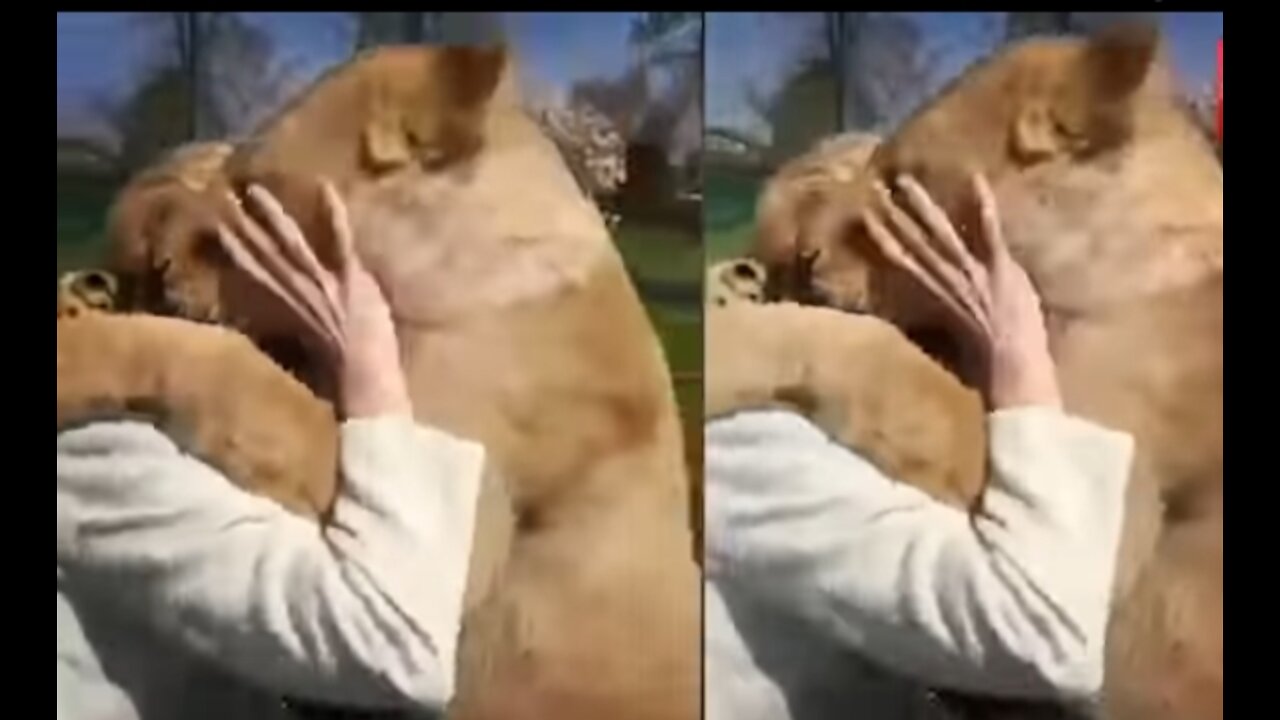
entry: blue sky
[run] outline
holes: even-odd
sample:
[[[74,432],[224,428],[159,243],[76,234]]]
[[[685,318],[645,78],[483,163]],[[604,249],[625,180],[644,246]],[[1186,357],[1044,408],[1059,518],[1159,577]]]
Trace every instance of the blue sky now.
[[[750,129],[754,120],[743,99],[748,81],[766,92],[776,86],[786,69],[786,62],[804,43],[803,19],[780,18],[778,13],[709,13],[707,19],[706,110],[709,123]],[[630,59],[626,36],[635,13],[504,13],[503,24],[520,57],[527,81],[540,88],[564,89],[580,78],[620,75]],[[57,86],[59,128],[84,124],[90,98],[118,96],[131,86],[138,71],[148,60],[147,32],[133,13],[58,13]],[[353,44],[353,26],[347,13],[246,13],[246,17],[269,33],[280,52],[304,80],[346,57]],[[930,49],[939,55],[940,69],[936,82],[942,83],[992,47],[1002,32],[1003,13],[910,13],[924,31]],[[1222,36],[1223,13],[1171,13],[1163,15],[1173,57],[1185,80],[1199,88],[1211,83],[1215,74],[1215,41]]]
[[[747,130],[760,130],[745,102],[745,89],[749,83],[766,92],[773,90],[788,71],[788,61],[806,40],[806,21],[804,17],[782,18],[779,13],[708,13],[706,21],[706,83],[708,124]],[[908,13],[923,30],[928,48],[939,55],[939,70],[934,82],[940,85],[991,50],[1002,36],[1004,13]],[[1175,64],[1184,81],[1194,87],[1205,87],[1212,83],[1216,75],[1216,41],[1222,37],[1223,13],[1165,13],[1162,20]]]
[[[504,13],[503,25],[521,60],[527,80],[541,87],[562,89],[584,77],[617,76],[623,72],[630,58],[626,39],[635,13]],[[58,13],[57,84],[59,127],[85,122],[87,99],[102,96],[120,96],[134,83],[138,72],[149,60],[148,32],[133,13]],[[304,79],[312,77],[351,53],[354,28],[347,13],[244,13],[246,18],[269,33],[281,54]]]

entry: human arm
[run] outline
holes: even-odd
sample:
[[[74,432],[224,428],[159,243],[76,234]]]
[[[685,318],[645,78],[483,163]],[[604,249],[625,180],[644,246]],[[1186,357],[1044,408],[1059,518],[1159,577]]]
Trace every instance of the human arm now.
[[[298,317],[301,337],[338,379],[338,406],[347,419],[340,431],[341,490],[326,530],[295,517],[270,502],[235,489],[230,482],[145,425],[105,424],[59,434],[58,565],[82,589],[153,625],[164,636],[277,693],[349,705],[367,703],[437,708],[450,693],[457,627],[472,536],[482,454],[478,447],[414,425],[390,309],[378,286],[358,262],[344,208],[331,187],[324,190],[340,255],[337,269],[321,268],[296,224],[269,195],[253,187],[221,233],[234,264],[227,272],[245,271]]]
[[[992,412],[988,418],[990,477],[979,514],[974,517],[936,502],[918,490],[890,480],[854,452],[840,447],[797,416],[752,413],[712,425],[707,447],[709,570],[746,593],[771,599],[780,611],[800,614],[872,660],[931,684],[983,694],[1025,698],[1087,698],[1101,683],[1103,646],[1133,440],[1064,414],[1040,304],[1031,281],[1004,245],[993,193],[981,177],[972,183],[980,221],[968,246],[923,188],[909,177],[897,181],[898,197],[879,186],[879,203],[866,215],[867,228],[887,259],[912,277],[948,311],[958,336],[985,362],[982,390]]]
[[[329,524],[324,530],[264,499],[249,495],[145,425],[102,424],[62,433],[58,439],[58,564],[81,592],[149,624],[163,636],[255,684],[283,695],[350,706],[440,708],[452,692],[454,660],[483,456],[478,447],[417,426],[408,417],[388,416],[346,422],[341,431],[342,490]]]
[[[988,182],[981,174],[971,177],[972,203],[977,222],[967,233],[968,241],[918,181],[907,175],[895,180],[897,195],[877,182],[878,204],[864,216],[871,237],[888,260],[913,279],[947,311],[957,338],[980,365],[977,381],[991,410],[1030,406],[1062,408],[1062,397],[1050,348],[1041,300],[1027,272],[1016,262],[1005,241],[996,199]]]
[[[714,580],[814,624],[876,664],[936,686],[1003,697],[1082,699],[1095,694],[1101,681],[1103,643],[1132,443],[1128,438],[1042,407],[998,412],[989,417],[993,471],[983,514],[973,518],[892,480],[797,416],[781,413],[750,413],[715,422],[707,428],[707,571]]]

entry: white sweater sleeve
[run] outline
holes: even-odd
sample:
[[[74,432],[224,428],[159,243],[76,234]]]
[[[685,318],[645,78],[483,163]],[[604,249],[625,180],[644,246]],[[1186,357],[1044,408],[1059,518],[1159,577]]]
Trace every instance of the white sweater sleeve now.
[[[1132,451],[1132,439],[1047,409],[1023,409],[990,416],[992,476],[982,516],[973,519],[885,476],[799,417],[783,413],[753,413],[717,422],[707,430],[708,572],[712,577],[815,624],[875,664],[938,687],[1002,697],[1089,701],[1102,684],[1104,641]]]
[[[356,707],[438,709],[452,696],[455,654],[484,456],[480,447],[416,425],[410,418],[384,418],[348,422],[341,429],[341,468],[344,480],[329,527],[322,529],[267,500],[244,493],[206,465],[181,452],[170,440],[146,425],[119,423],[94,425],[58,435],[58,564],[81,594],[110,603],[155,627],[159,632],[251,682],[285,696]]]

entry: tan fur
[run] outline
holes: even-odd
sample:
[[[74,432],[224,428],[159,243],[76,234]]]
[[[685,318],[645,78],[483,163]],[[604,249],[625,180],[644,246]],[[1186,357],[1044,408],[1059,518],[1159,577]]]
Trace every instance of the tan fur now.
[[[981,488],[984,466],[982,409],[980,397],[960,385],[890,325],[875,318],[850,316],[836,311],[785,304],[738,304],[706,310],[706,414],[718,418],[746,408],[783,407],[803,414],[847,446],[861,449],[865,457],[900,481],[909,483],[962,507],[969,507]]]
[[[807,301],[812,299],[801,294],[808,288],[807,278],[808,264],[816,249],[807,245],[810,236],[803,232],[805,219],[822,203],[824,190],[832,184],[852,182],[861,175],[880,141],[880,137],[858,133],[851,133],[820,141],[811,151],[788,162],[767,182],[758,202],[755,254],[768,263],[769,295]]]
[[[1221,538],[1222,448],[1222,170],[1211,148],[1178,106],[1152,29],[1126,27],[1092,40],[1037,40],[1010,49],[966,74],[874,152],[864,173],[846,182],[828,182],[816,191],[805,183],[793,191],[807,203],[776,205],[791,217],[762,221],[762,227],[796,227],[792,236],[763,233],[756,252],[775,274],[804,281],[789,291],[804,300],[885,317],[912,334],[950,330],[940,307],[875,252],[859,219],[870,199],[869,179],[906,171],[916,175],[956,218],[968,238],[976,224],[965,182],[976,169],[990,176],[1001,203],[1008,242],[1043,295],[1069,410],[1135,434],[1138,443],[1111,635],[1106,696],[1108,717],[1117,720],[1211,720],[1222,715]],[[753,342],[792,346],[794,330],[763,325],[752,328]],[[826,356],[802,361],[845,368],[858,358],[813,345],[797,347]],[[769,388],[799,360],[790,356],[754,381]],[[880,384],[916,383],[915,368],[880,379]],[[981,426],[981,416],[970,406],[968,416],[945,421]],[[843,391],[860,402],[876,389],[864,387]],[[944,461],[948,447],[933,448]],[[1194,562],[1183,548],[1195,545]],[[709,379],[725,370],[712,365]]]
[[[450,716],[462,720],[517,720],[521,718],[691,720],[700,714],[700,595],[687,511],[688,496],[675,403],[661,348],[597,211],[578,189],[554,147],[521,111],[511,69],[495,51],[446,48],[391,48],[368,54],[333,72],[231,154],[202,193],[171,181],[163,193],[132,187],[122,195],[115,213],[119,268],[137,300],[163,299],[159,309],[238,325],[258,341],[297,333],[284,312],[255,312],[255,323],[245,320],[246,301],[257,311],[273,306],[201,240],[224,212],[218,193],[251,181],[265,184],[311,232],[322,261],[332,262],[331,239],[321,235],[316,176],[332,179],[349,206],[360,255],[387,290],[398,325],[416,413],[421,420],[486,444],[495,469],[482,503],[460,654],[459,691]],[[256,477],[240,477],[248,486],[275,497]],[[201,385],[205,378],[190,373],[185,382]]]
[[[315,396],[254,347],[243,335],[217,327],[145,315],[122,316],[93,312],[57,322],[58,429],[83,422],[125,415],[149,421],[246,488],[274,497],[288,509],[305,517],[324,518],[329,512],[336,487],[336,427],[332,407]]]

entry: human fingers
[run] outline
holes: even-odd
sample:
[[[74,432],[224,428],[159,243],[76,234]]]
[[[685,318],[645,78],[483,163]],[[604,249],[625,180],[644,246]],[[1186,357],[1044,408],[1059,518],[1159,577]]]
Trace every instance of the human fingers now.
[[[967,248],[951,220],[916,179],[910,176],[899,177],[897,184],[902,191],[908,205],[925,225],[927,230],[946,256],[945,260],[964,274],[974,290],[974,294],[988,312],[987,293],[983,292],[989,281],[986,270]]]
[[[391,317],[391,309],[385,292],[377,280],[363,264],[355,247],[354,235],[345,204],[332,184],[326,182],[322,185],[324,201],[336,242],[345,293],[345,308],[348,313],[372,313],[381,317]]]
[[[270,193],[260,186],[251,186],[248,191],[249,197],[262,216],[267,228],[278,240],[284,256],[291,263],[298,281],[310,281],[321,293],[323,302],[318,304],[316,309],[330,330],[339,334],[342,306],[339,299],[337,283],[332,272],[322,267],[298,225]]]
[[[908,254],[875,211],[865,215],[864,222],[870,236],[890,262],[916,280],[947,309],[966,330],[980,338],[989,336],[989,323],[984,315],[976,314],[919,265],[917,260]]]
[[[333,339],[324,327],[320,326],[293,295],[285,290],[250,251],[243,240],[225,225],[218,225],[218,235],[222,245],[235,264],[276,298],[285,304],[313,335],[316,339],[333,352],[339,351]]]
[[[942,289],[946,295],[958,301],[973,318],[984,318],[986,314],[983,301],[979,300],[977,291],[970,279],[941,257],[926,233],[912,217],[897,204],[887,187],[878,181],[875,186],[881,216],[886,222],[886,229],[900,240],[905,250],[934,282],[934,286]]]
[[[231,196],[231,232],[233,236],[242,239],[244,245],[258,260],[262,269],[273,282],[279,293],[288,298],[288,306],[303,323],[328,345],[339,347],[343,345],[342,334],[334,329],[320,308],[324,305],[322,294],[318,287],[300,274],[282,254],[279,242],[246,213],[237,198]]]

